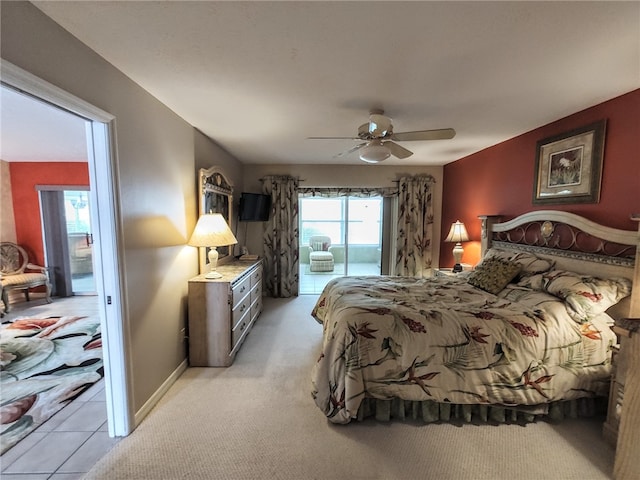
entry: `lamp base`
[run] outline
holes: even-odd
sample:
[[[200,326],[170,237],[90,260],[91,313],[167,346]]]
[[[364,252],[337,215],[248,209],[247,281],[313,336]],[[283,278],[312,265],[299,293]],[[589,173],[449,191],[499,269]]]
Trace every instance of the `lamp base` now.
[[[219,255],[215,247],[210,247],[207,257],[208,257],[210,271],[205,275],[205,279],[217,279],[223,276],[214,269],[216,269]]]
[[[461,263],[462,258],[463,254],[463,248],[460,243],[456,243],[453,249],[453,253],[454,261],[455,263],[452,271],[455,273],[461,272],[463,269]]]

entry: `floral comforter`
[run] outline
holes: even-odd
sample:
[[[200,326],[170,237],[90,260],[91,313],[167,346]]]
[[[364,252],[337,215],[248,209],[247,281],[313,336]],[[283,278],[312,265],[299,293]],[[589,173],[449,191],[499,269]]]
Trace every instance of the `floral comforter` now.
[[[431,400],[442,403],[499,405],[503,406],[538,405],[563,400],[607,395],[610,373],[610,348],[616,341],[604,314],[583,322],[574,321],[561,300],[547,293],[510,285],[496,296],[469,285],[463,278],[343,277],[331,281],[320,296],[312,312],[313,317],[323,325],[322,351],[313,369],[312,394],[316,404],[333,423],[348,423],[355,417],[364,398],[387,399],[398,398],[415,401]]]

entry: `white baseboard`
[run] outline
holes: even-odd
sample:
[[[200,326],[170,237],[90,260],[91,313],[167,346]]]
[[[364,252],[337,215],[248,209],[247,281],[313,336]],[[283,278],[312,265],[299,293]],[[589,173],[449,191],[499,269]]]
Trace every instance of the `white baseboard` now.
[[[136,428],[166,393],[169,389],[188,367],[188,360],[184,359],[183,361],[165,381],[135,414],[134,420],[135,424]]]

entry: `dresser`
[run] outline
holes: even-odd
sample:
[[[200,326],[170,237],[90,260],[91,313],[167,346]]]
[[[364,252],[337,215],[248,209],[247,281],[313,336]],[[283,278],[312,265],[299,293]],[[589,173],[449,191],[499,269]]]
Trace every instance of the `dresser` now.
[[[218,266],[215,270],[223,276],[216,279],[206,279],[203,274],[193,278],[188,283],[188,316],[189,360],[191,366],[230,366],[242,344],[262,310],[262,266],[260,261],[234,261]]]

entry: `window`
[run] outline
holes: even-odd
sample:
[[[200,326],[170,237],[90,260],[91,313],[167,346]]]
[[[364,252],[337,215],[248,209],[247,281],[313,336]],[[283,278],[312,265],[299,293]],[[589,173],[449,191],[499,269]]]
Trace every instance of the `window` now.
[[[300,198],[300,241],[302,245],[308,244],[310,237],[314,235],[326,235],[330,237],[332,245],[342,245],[346,244],[351,245],[381,246],[382,202],[382,197],[363,198],[349,197],[338,197],[336,198]]]

